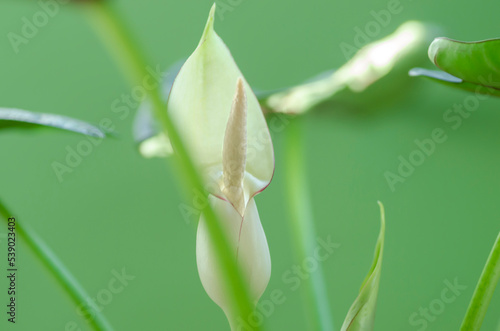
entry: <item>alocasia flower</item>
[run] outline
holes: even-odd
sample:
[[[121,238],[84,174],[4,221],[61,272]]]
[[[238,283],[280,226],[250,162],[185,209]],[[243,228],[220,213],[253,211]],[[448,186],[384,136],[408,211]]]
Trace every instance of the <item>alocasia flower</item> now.
[[[215,5],[211,11],[199,45],[183,66],[175,80],[168,101],[168,112],[181,134],[189,153],[203,178],[210,195],[208,199],[219,219],[230,244],[231,251],[241,270],[251,298],[256,303],[266,288],[270,278],[271,266],[268,244],[261,224],[254,197],[268,185],[274,173],[274,159],[272,143],[266,122],[258,101],[236,64],[224,42],[213,30]],[[215,252],[212,240],[207,229],[206,221],[202,215],[198,226],[196,254],[198,269],[201,281],[207,293],[224,311],[233,327],[236,317],[219,268],[218,257]]]

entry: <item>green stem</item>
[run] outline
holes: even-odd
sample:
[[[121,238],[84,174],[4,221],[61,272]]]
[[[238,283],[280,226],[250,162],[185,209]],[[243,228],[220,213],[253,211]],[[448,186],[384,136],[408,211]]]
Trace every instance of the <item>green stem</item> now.
[[[150,75],[147,70],[148,63],[140,52],[140,48],[135,42],[124,23],[109,4],[105,2],[98,1],[85,4],[88,16],[96,31],[133,86],[142,86],[144,78]],[[228,287],[227,293],[232,293],[232,302],[238,315],[244,320],[254,311],[254,306],[251,300],[236,261],[230,253],[229,243],[221,227],[216,214],[208,202],[201,211],[206,219],[209,233],[215,243],[214,247],[221,261],[220,269],[223,273],[224,280]],[[147,98],[151,101],[155,115],[161,126],[163,131],[168,137],[173,146],[176,164],[179,172],[183,175],[182,180],[184,188],[193,188],[198,192],[206,192],[201,178],[183,143],[180,135],[169,116],[167,110],[167,106],[162,99],[159,83],[156,88],[147,89]],[[256,326],[254,330],[260,330]]]
[[[307,183],[305,176],[306,175],[304,160],[305,155],[304,140],[302,135],[301,118],[291,119],[291,123],[287,129],[286,164],[286,181],[291,224],[294,237],[295,251],[299,262],[303,261],[307,258],[315,256],[315,250],[317,246],[316,235]],[[310,277],[304,281],[307,288],[305,290],[306,300],[305,304],[307,311],[310,324],[307,330],[322,330],[329,331],[333,330],[333,320],[331,314],[330,306],[327,295],[326,286],[323,274],[322,266],[318,263],[318,269],[311,273]]]
[[[462,331],[475,331],[480,330],[483,321],[497,284],[500,278],[500,234],[499,234],[491,251],[485,266],[483,270],[477,285],[460,329]]]
[[[82,286],[55,254],[39,236],[27,225],[18,219],[15,219],[15,232],[17,236],[23,240],[44,266],[57,281],[65,291],[71,298],[77,307],[81,307],[85,316],[89,316],[88,321],[95,330],[111,331],[113,328],[93,300],[89,300],[90,297]],[[0,200],[0,215],[8,225],[8,219],[14,216]]]

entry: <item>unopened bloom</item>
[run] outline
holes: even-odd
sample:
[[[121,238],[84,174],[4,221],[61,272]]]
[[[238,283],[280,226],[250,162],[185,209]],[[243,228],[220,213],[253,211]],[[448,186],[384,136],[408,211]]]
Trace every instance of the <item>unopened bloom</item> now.
[[[238,68],[225,44],[213,29],[215,6],[214,4],[199,45],[181,69],[173,85],[168,103],[168,110],[173,121],[183,136],[187,149],[202,175],[210,194],[209,201],[218,216],[229,242],[231,251],[241,270],[252,300],[256,303],[266,288],[270,278],[271,266],[268,244],[261,224],[254,197],[268,185],[274,173],[274,159],[272,143],[265,119],[257,99]],[[203,214],[198,225],[196,255],[199,274],[204,288],[213,301],[223,309],[232,324],[235,318],[231,305],[231,296],[226,289],[219,266],[218,258]]]

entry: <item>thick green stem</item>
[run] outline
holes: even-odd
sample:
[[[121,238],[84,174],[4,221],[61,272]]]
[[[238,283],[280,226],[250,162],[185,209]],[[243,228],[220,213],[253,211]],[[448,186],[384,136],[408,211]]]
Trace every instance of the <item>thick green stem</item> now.
[[[500,278],[500,234],[499,234],[491,251],[485,266],[483,270],[477,285],[460,329],[462,331],[476,331],[480,330],[483,321],[489,305],[497,284]]]
[[[133,86],[142,86],[145,77],[149,77],[148,63],[123,22],[109,4],[100,2],[93,2],[84,5],[89,18],[96,31]],[[234,307],[243,321],[253,312],[254,308],[236,261],[230,253],[229,243],[211,206],[207,202],[201,212],[205,215],[209,232],[215,244],[215,249],[221,261],[220,269],[223,273],[224,280],[228,287],[227,293],[231,293]],[[147,95],[153,106],[154,113],[161,126],[163,131],[169,138],[175,152],[175,159],[178,170],[182,175],[184,188],[193,188],[198,192],[206,192],[201,178],[183,143],[180,135],[169,116],[167,110],[167,105],[162,99],[159,83],[156,88],[146,89]],[[260,330],[256,326],[254,330]]]
[[[15,230],[16,236],[23,240],[38,259],[49,272],[54,277],[64,290],[71,298],[77,307],[81,307],[84,316],[89,316],[88,321],[95,330],[109,331],[113,330],[113,328],[97,306],[87,293],[83,287],[41,238],[27,225],[14,216],[0,200],[0,216],[8,225],[8,219],[14,217],[15,219]]]
[[[315,256],[315,250],[318,244],[316,241],[316,233],[312,213],[310,199],[305,174],[306,174],[304,160],[305,155],[304,148],[304,140],[302,135],[301,118],[294,118],[287,129],[286,168],[286,177],[288,200],[290,215],[291,225],[294,237],[295,250],[298,262],[302,263],[306,259]],[[306,297],[304,302],[306,307],[310,324],[307,330],[320,330],[329,331],[333,330],[333,319],[327,295],[326,286],[323,274],[322,266],[318,263],[318,268],[311,273],[310,277],[304,280],[305,285],[304,292]]]

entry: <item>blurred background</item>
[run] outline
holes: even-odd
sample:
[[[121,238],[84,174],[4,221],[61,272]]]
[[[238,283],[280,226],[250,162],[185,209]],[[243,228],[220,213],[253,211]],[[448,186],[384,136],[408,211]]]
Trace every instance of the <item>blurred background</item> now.
[[[171,164],[162,159],[142,159],[130,132],[136,107],[123,101],[132,91],[78,6],[58,3],[58,11],[14,48],[11,33],[22,36],[26,21],[32,22],[49,1],[3,1],[0,5],[0,106],[68,115],[97,124],[104,119],[112,120],[117,136],[98,143],[59,179],[52,166],[55,161],[66,165],[66,156],[88,137],[54,130],[0,130],[0,196],[17,218],[33,227],[58,255],[93,297],[100,296],[102,310],[117,330],[229,330],[224,314],[207,296],[199,281],[195,259],[195,218],[186,223],[178,207],[187,203],[181,194]],[[485,99],[455,130],[442,116],[456,104],[462,104],[469,94],[422,79],[406,78],[412,84],[402,91],[396,81],[385,90],[384,103],[311,112],[304,117],[307,172],[318,235],[325,237],[341,245],[323,264],[335,323],[338,330],[370,266],[379,227],[378,199],[385,203],[387,222],[386,242],[375,330],[458,330],[486,258],[500,228],[499,123],[500,99]],[[321,72],[341,66],[347,61],[340,46],[343,42],[355,47],[356,34],[376,22],[374,14],[393,6],[401,9],[371,33],[370,42],[388,35],[406,20],[420,20],[440,26],[445,36],[467,41],[498,37],[498,4],[490,1],[370,0],[343,2],[314,0],[297,4],[286,1],[219,1],[227,10],[216,18],[216,30],[226,43],[251,86],[261,89],[272,89],[299,83]],[[195,50],[213,1],[147,1],[115,0],[113,4],[133,31],[153,67],[166,68]],[[264,300],[277,288],[287,297],[265,321],[267,330],[306,330],[300,288],[294,291],[282,276],[300,261],[295,261],[284,192],[284,141],[286,131],[272,132],[276,157],[276,174],[269,188],[256,198],[272,256],[272,276]],[[88,325],[71,302],[23,243],[18,243],[19,286],[17,330],[78,330],[90,330]],[[435,128],[441,128],[448,137],[413,173],[391,189],[385,177],[387,171],[397,174],[401,156],[406,159],[417,147],[414,141],[430,138]],[[496,292],[482,328],[490,331],[497,327],[500,297]],[[451,303],[438,304],[447,281],[463,285]],[[105,297],[111,281],[124,271],[129,275],[121,291]],[[2,307],[6,302],[7,279],[0,277]],[[422,49],[423,66],[433,67]],[[10,328],[3,312],[0,329]],[[6,252],[5,236],[0,236],[1,252]],[[423,317],[421,308],[430,310],[430,317]]]

